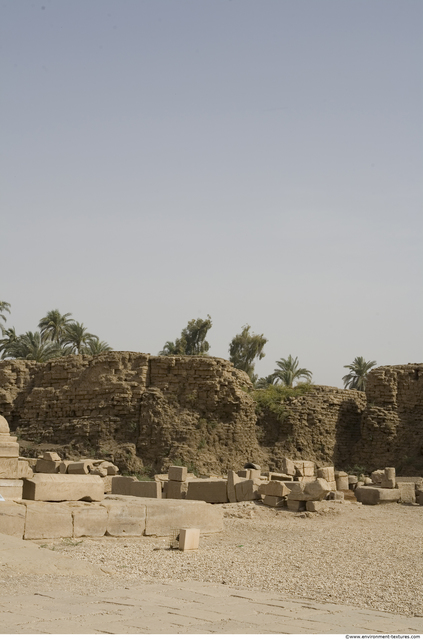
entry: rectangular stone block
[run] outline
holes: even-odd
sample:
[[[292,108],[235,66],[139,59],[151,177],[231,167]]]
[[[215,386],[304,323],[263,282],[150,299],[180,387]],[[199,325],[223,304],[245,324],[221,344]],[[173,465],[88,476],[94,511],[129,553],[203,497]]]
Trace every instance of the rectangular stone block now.
[[[22,500],[23,484],[23,480],[19,479],[0,479],[0,495],[6,500]]]
[[[136,479],[134,477],[126,476],[112,476],[112,493],[114,494],[127,495],[131,495],[131,486]]]
[[[189,528],[181,528],[179,535],[179,549],[183,551],[195,550],[199,548],[200,529]]]
[[[293,476],[287,474],[276,472],[269,472],[269,477],[268,475],[269,480],[291,481],[293,480]]]
[[[296,512],[303,511],[307,510],[306,509],[306,501],[289,500],[288,498],[287,502],[287,506],[288,510]]]
[[[71,511],[64,505],[53,504],[48,502],[37,502],[25,501],[26,507],[26,518],[24,538],[28,539],[71,538],[73,534],[72,515]]]
[[[261,472],[260,470],[256,469],[249,469],[249,479],[254,479],[252,480],[258,479],[260,478]]]
[[[5,501],[7,502],[0,501],[0,533],[23,539],[25,526],[26,506],[22,504],[11,501]]]
[[[187,478],[187,468],[182,466],[170,466],[168,472],[168,480],[181,482],[185,482]]]
[[[35,474],[33,478],[23,480],[24,484],[23,495],[26,500],[47,501],[75,501],[79,500],[96,501],[102,501],[104,498],[104,487],[101,477],[90,475],[86,476],[57,474]]]
[[[277,480],[272,480],[267,483],[264,483],[259,486],[259,490],[260,494],[270,496],[276,496],[283,497],[289,495],[290,491],[284,483],[284,482]]]
[[[0,458],[10,458],[19,456],[19,444],[16,442],[8,442],[4,441],[0,443]]]
[[[389,467],[385,468],[384,473],[381,480],[381,486],[382,488],[393,489],[396,487],[396,479],[395,468],[393,467]]]
[[[144,500],[150,500],[147,498],[139,498],[127,496],[116,496],[112,495],[105,498],[100,505],[106,508],[108,513],[106,535],[117,537],[132,536],[140,536],[144,535],[146,524],[146,508]]]
[[[282,460],[282,465],[281,472],[287,475],[295,476],[296,472],[296,470],[294,462],[290,459],[286,457],[285,456]]]
[[[397,486],[400,492],[400,502],[408,504],[414,504],[416,501],[416,496],[415,485],[412,481],[411,483],[405,482],[397,482]]]
[[[237,472],[237,476],[240,478],[246,479],[250,479],[250,470],[248,469],[242,469]]]
[[[319,468],[316,473],[317,477],[323,478],[324,479],[328,482],[334,482],[335,480],[335,471],[334,467],[322,467],[324,468]]]
[[[43,459],[45,460],[52,461],[56,461],[60,462],[61,460],[60,456],[55,452],[47,451],[43,453]]]
[[[203,533],[215,533],[223,530],[223,509],[218,505],[214,505],[199,501],[179,500],[157,500],[145,498],[138,498],[146,505],[146,526],[145,535],[158,536],[167,536],[172,535],[174,531],[183,528],[194,528],[198,529]]]
[[[100,537],[106,534],[108,518],[108,512],[106,508],[98,504],[89,504],[81,502],[65,503],[70,508],[73,519],[73,536],[78,538],[81,537]]]
[[[169,480],[166,485],[166,499],[176,499],[178,500],[186,498],[188,489],[188,482],[182,482],[171,480]],[[161,497],[158,495],[156,496],[147,496],[150,497]]]
[[[13,457],[11,458],[0,458],[0,478],[13,479],[19,479],[18,470],[18,458]]]
[[[296,460],[292,462],[294,462],[295,470],[295,476],[300,477],[314,476],[314,469],[315,467],[314,462],[310,461],[300,460]]]
[[[101,478],[103,482],[104,488],[104,493],[112,493],[112,478],[113,476],[108,475],[106,476]]]
[[[18,474],[18,478],[22,479],[27,478],[32,478],[34,474],[34,473],[30,465],[28,460],[24,458],[19,458],[18,461],[18,468],[17,472]]]
[[[375,505],[381,502],[397,502],[401,499],[400,489],[391,489],[374,486],[361,486],[356,489],[355,494],[358,501],[366,505]]]
[[[306,511],[313,512],[317,512],[321,511],[328,506],[324,503],[327,501],[307,501],[306,504]]]
[[[236,498],[238,502],[245,501],[250,501],[254,500],[259,499],[261,495],[258,483],[253,480],[241,480],[235,487],[236,494]]]
[[[58,461],[45,460],[39,457],[36,464],[35,471],[36,473],[53,474],[59,472],[60,462]]]
[[[140,497],[161,498],[162,496],[161,481],[137,481],[137,480],[132,483],[129,486],[131,492],[130,495]]]
[[[189,500],[199,500],[210,503],[224,503],[228,502],[227,491],[227,481],[223,479],[221,480],[196,479],[189,481],[186,499]]]
[[[336,480],[336,490],[341,491],[348,491],[349,489],[348,475],[344,475],[346,476],[339,476]]]
[[[264,495],[263,500],[263,504],[264,504],[271,507],[276,507],[283,506],[286,502],[286,501],[283,497],[271,495]]]
[[[241,481],[241,480],[237,473],[229,469],[227,476],[227,489],[228,501],[232,503],[237,501],[236,498],[236,494],[235,485]]]

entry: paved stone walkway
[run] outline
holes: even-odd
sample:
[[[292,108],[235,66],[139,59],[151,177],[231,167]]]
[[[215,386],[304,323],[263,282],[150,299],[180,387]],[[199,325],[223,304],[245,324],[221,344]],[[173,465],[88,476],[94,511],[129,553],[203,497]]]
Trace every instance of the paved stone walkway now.
[[[319,604],[311,600],[289,599],[279,594],[235,588],[220,584],[186,582],[167,584],[143,584],[136,588],[126,588],[102,592],[95,596],[82,596],[63,591],[39,592],[32,595],[0,597],[0,633],[15,634],[104,634],[137,634],[142,633],[181,634],[234,633],[259,634],[331,634],[361,633],[366,634],[423,634],[423,617],[410,617],[334,604]]]

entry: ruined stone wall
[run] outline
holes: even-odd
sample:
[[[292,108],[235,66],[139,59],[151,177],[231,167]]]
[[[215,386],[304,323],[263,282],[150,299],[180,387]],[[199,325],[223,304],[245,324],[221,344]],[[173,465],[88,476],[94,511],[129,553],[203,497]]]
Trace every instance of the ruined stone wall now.
[[[379,367],[369,372],[366,391],[367,403],[361,422],[361,439],[354,448],[353,459],[371,469],[382,468],[389,466],[396,466],[398,472],[410,471],[418,474],[423,473],[423,364],[401,365]]]

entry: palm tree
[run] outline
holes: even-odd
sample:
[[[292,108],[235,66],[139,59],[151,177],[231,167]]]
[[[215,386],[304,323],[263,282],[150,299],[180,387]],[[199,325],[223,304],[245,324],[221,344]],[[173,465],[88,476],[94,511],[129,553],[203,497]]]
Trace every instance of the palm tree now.
[[[2,334],[4,337],[0,341],[0,353],[2,353],[2,359],[8,357],[8,352],[12,344],[14,344],[18,339],[15,328],[6,329],[2,328]]]
[[[254,385],[256,389],[265,389],[274,384],[274,376],[275,375],[271,374],[269,376],[263,377],[258,378]]]
[[[43,338],[47,338],[54,342],[59,342],[63,339],[66,328],[72,320],[70,313],[61,314],[58,309],[54,309],[54,310],[47,312],[46,316],[41,319],[38,326],[41,331],[41,335]]]
[[[304,377],[308,383],[310,382],[312,377],[312,372],[304,368],[300,368],[298,358],[293,358],[290,354],[287,359],[282,359],[276,362],[278,368],[272,373],[274,381],[279,381],[286,387],[292,388],[294,381]]]
[[[89,355],[96,355],[101,353],[108,352],[112,351],[112,348],[108,344],[108,343],[104,341],[100,341],[98,337],[93,337],[87,341],[87,345],[83,349],[83,353]]]
[[[11,313],[10,312],[10,303],[4,302],[5,301],[0,301],[0,320],[2,320],[6,323],[6,317],[3,312]],[[3,332],[4,328],[4,327],[2,323],[0,321],[0,328]]]
[[[4,355],[12,358],[24,360],[33,360],[37,362],[45,362],[51,359],[62,356],[60,344],[45,340],[44,340],[39,332],[28,332],[17,337],[17,339],[11,343]]]
[[[96,335],[89,333],[82,323],[76,322],[71,322],[66,325],[62,340],[62,344],[64,347],[68,346],[72,348],[71,353],[75,353],[80,354],[84,353],[84,349],[89,345],[89,341],[93,339],[99,339]]]
[[[342,378],[344,384],[344,388],[355,389],[361,391],[365,391],[368,373],[370,369],[376,365],[377,361],[365,361],[363,357],[356,357],[351,365],[345,365],[344,368],[348,368],[350,372]]]

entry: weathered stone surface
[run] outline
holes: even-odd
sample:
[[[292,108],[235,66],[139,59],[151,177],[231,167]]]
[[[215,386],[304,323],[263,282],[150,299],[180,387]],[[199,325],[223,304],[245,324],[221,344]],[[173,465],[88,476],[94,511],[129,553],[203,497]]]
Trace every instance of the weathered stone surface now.
[[[241,480],[238,474],[231,470],[228,470],[227,475],[227,489],[228,501],[232,503],[237,501],[236,496],[236,492],[235,485],[239,483]]]
[[[328,467],[324,467],[317,469],[316,474],[318,478],[322,478],[328,482],[334,482],[335,480],[335,472],[334,467],[330,466]]]
[[[356,488],[355,495],[358,501],[366,505],[376,505],[382,502],[398,502],[401,497],[400,489],[387,489],[376,486],[363,486]]]
[[[19,444],[16,442],[10,442],[4,441],[0,443],[0,458],[4,458],[19,457]]]
[[[349,486],[348,475],[344,475],[346,476],[339,476],[336,480],[336,489],[339,491],[347,491],[349,490]]]
[[[28,460],[24,458],[19,458],[18,461],[18,467],[17,471],[18,475],[18,478],[22,479],[25,478],[32,478],[34,474],[34,473],[30,465]]]
[[[223,530],[223,513],[222,508],[218,505],[214,505],[199,501],[181,500],[157,500],[145,498],[139,498],[146,505],[146,526],[145,535],[160,536],[167,536],[172,534],[175,530],[183,528],[195,528],[199,529],[201,533],[215,533]]]
[[[381,482],[381,487],[383,488],[394,489],[396,486],[396,477],[395,468],[393,467],[387,467],[384,471]]]
[[[161,481],[135,481],[129,485],[130,495],[138,497],[160,498],[160,500],[162,496]]]
[[[40,457],[37,461],[35,469],[36,473],[51,474],[58,473],[61,462],[55,461],[45,460]]]
[[[263,504],[264,504],[271,507],[276,507],[281,506],[285,504],[285,500],[283,497],[271,495],[264,495],[263,500]]]
[[[286,487],[292,492],[289,495],[288,499],[292,501],[307,501],[322,500],[326,498],[330,491],[330,486],[324,479],[319,478],[311,482],[307,482],[303,480],[290,482],[285,482]]]
[[[144,535],[146,524],[146,507],[144,501],[149,499],[117,495],[106,496],[100,505],[107,509],[108,514],[106,534],[114,537],[131,536],[139,536]]]
[[[0,415],[0,434],[9,434],[10,430],[7,420],[3,417],[5,416]]]
[[[289,511],[299,512],[300,511],[305,511],[306,509],[306,505],[307,501],[300,501],[287,499],[287,507]]]
[[[73,521],[73,536],[78,538],[81,537],[100,537],[105,535],[107,529],[108,515],[108,510],[100,504],[89,504],[81,502],[68,502],[64,504],[71,510]]]
[[[88,475],[94,466],[90,461],[85,460],[81,461],[75,462],[70,462],[67,467],[67,474]]]
[[[281,465],[281,469],[282,473],[287,474],[285,475],[295,476],[296,472],[295,464],[292,460],[285,456],[285,457],[282,458]]]
[[[188,482],[169,480],[166,485],[166,499],[175,499],[180,500],[186,498],[188,489]],[[160,495],[156,495],[146,496],[147,497],[154,497],[158,498],[161,497],[161,492]]]
[[[400,492],[400,502],[408,504],[412,504],[416,502],[416,497],[415,484],[412,482],[397,482],[397,487]]]
[[[286,474],[277,472],[269,472],[268,478],[270,482],[270,480],[291,481],[293,480],[293,476],[291,475]]]
[[[196,479],[189,482],[186,497],[187,500],[199,500],[210,503],[223,503],[228,502],[226,480],[220,480]]]
[[[55,452],[50,451],[46,451],[44,452],[43,453],[43,458],[44,460],[53,461],[59,461],[60,463],[61,459],[60,456]]]
[[[26,506],[22,504],[11,501],[0,501],[0,533],[21,538],[23,538],[25,525]]]
[[[263,483],[259,486],[258,490],[261,495],[273,496],[277,496],[282,497],[286,496],[291,492],[284,483],[284,482],[276,480],[272,480],[267,483]]]
[[[12,458],[0,458],[0,478],[15,479],[19,479],[18,470],[18,460],[17,456]]]
[[[19,479],[0,479],[0,495],[6,500],[18,500],[22,499],[23,484],[23,480]]]
[[[127,495],[131,495],[131,486],[136,480],[135,478],[127,476],[112,476],[112,493],[114,494]]]
[[[314,462],[310,461],[300,460],[294,460],[295,472],[295,477],[307,477],[314,476],[314,472],[315,468]]]
[[[172,481],[185,482],[187,479],[187,468],[183,466],[170,466],[168,472],[168,480]]]
[[[380,485],[385,474],[385,472],[386,471],[378,469],[380,470],[376,470],[371,473],[371,481],[374,483],[372,484],[376,484]]]
[[[327,509],[327,505],[326,501],[307,501],[306,504],[306,510],[310,512],[316,512],[323,511],[326,507]]]
[[[72,515],[70,509],[64,505],[56,504],[45,502],[35,502],[25,500],[26,510],[26,517],[24,539],[30,539],[67,538],[71,538],[73,534]]]
[[[104,486],[102,480],[97,476],[82,476],[76,475],[72,476],[60,474],[35,474],[33,478],[24,480],[23,496],[25,500],[48,501],[66,501],[73,500],[102,501],[104,498]]]
[[[199,529],[189,528],[181,528],[179,535],[179,550],[184,551],[195,550],[199,548],[200,531]]]
[[[238,502],[246,501],[250,501],[261,498],[260,497],[259,483],[251,479],[252,480],[242,480],[238,483],[235,486],[236,497]]]

